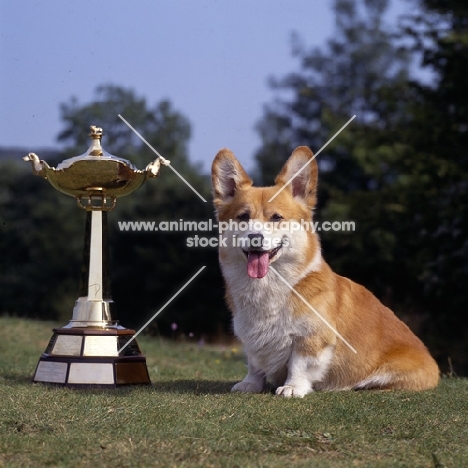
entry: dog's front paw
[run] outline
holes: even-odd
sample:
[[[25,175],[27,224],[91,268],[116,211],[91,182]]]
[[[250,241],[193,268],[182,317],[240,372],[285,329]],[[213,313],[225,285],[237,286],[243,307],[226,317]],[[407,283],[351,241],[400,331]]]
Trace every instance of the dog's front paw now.
[[[305,388],[295,387],[290,385],[286,385],[284,386],[278,387],[276,391],[276,395],[281,396],[287,398],[295,397],[298,398],[302,398],[311,391]]]
[[[236,384],[232,387],[231,392],[236,393],[234,392],[249,393],[258,393],[262,392],[263,388],[263,384],[264,383],[260,384],[253,382],[244,380]]]

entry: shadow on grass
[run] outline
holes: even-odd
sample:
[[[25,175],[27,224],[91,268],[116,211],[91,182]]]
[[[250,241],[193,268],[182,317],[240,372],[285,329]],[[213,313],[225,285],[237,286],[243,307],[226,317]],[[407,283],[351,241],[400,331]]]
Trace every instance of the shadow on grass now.
[[[199,395],[210,394],[223,394],[230,393],[231,388],[237,382],[233,381],[192,380],[181,379],[183,380],[154,381],[151,387],[153,391],[160,393],[183,393]]]
[[[59,384],[33,382],[33,375],[15,374],[10,373],[1,375],[0,379],[11,385],[17,386],[32,385],[45,388],[65,388],[84,391],[87,393],[103,393],[110,394],[115,393],[117,389],[120,395],[130,394],[135,390],[162,393],[172,393],[202,395],[207,394],[228,394],[236,381],[197,380],[182,379],[180,380],[165,380],[161,381],[155,380],[149,385],[126,385],[113,388],[105,387],[75,386],[65,387]]]
[[[32,383],[33,375],[31,374],[10,374],[6,373],[8,374],[2,374],[0,375],[0,379],[10,384],[19,385],[31,384]]]

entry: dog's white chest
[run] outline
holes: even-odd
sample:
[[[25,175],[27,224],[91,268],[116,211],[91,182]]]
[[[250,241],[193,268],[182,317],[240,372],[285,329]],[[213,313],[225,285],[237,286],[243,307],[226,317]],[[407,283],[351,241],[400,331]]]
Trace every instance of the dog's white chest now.
[[[256,279],[247,281],[241,288],[231,288],[231,292],[237,289],[232,297],[235,308],[235,312],[233,321],[235,333],[242,341],[249,359],[253,359],[256,366],[264,370],[266,374],[273,373],[286,364],[292,349],[293,338],[301,333],[300,328],[294,319],[289,298],[289,290],[285,290],[277,283],[273,286],[266,281],[261,284]]]

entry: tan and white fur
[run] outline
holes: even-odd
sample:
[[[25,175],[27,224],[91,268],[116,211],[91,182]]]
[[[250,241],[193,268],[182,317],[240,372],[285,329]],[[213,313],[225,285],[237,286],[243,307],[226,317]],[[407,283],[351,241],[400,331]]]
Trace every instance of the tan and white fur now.
[[[322,257],[319,238],[312,229],[286,230],[282,221],[291,222],[311,221],[316,199],[318,168],[310,148],[298,147],[287,161],[271,187],[256,187],[231,151],[224,149],[217,154],[212,166],[213,195],[218,222],[225,227],[220,239],[219,260],[226,287],[226,298],[233,315],[234,332],[243,344],[248,361],[248,375],[231,389],[235,392],[262,392],[267,381],[276,387],[276,394],[285,397],[301,397],[316,390],[381,389],[425,390],[438,386],[439,371],[436,363],[424,345],[400,319],[365,288],[333,272]],[[301,168],[301,172],[290,183],[286,184]],[[261,228],[269,224],[268,231]]]

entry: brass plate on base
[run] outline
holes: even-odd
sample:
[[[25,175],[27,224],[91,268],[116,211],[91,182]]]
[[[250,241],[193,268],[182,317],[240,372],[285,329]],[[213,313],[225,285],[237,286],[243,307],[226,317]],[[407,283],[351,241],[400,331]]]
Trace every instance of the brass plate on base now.
[[[115,335],[113,336],[86,336],[84,346],[83,352],[83,356],[119,356],[117,345],[117,336]]]
[[[68,380],[69,384],[100,385],[114,385],[114,378],[113,363],[101,363],[79,362],[71,362]]]
[[[46,361],[40,361],[37,367],[34,380],[40,382],[54,383],[65,384],[67,375],[68,365],[66,362]]]
[[[81,336],[67,335],[58,335],[56,339],[52,350],[51,355],[78,356],[81,356],[81,351],[83,338]]]

